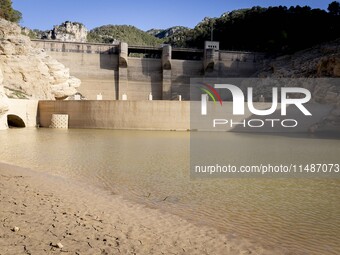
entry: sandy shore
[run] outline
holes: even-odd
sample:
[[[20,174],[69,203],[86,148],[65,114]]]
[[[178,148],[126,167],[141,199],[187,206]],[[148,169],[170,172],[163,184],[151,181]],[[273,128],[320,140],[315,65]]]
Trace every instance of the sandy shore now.
[[[30,170],[0,163],[0,254],[105,254],[264,254],[293,254],[286,251],[273,250],[273,247],[264,247],[246,240],[234,240],[220,234],[215,229],[196,226],[176,216],[162,213],[156,210],[133,204],[113,194],[107,194],[103,191],[66,179],[34,172]]]

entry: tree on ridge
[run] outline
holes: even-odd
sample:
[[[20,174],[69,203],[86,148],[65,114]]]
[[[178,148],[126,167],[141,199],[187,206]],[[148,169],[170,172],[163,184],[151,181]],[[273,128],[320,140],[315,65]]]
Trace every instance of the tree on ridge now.
[[[13,9],[11,0],[0,0],[0,17],[9,21],[18,23],[22,18],[22,16],[21,12],[18,11]]]
[[[329,13],[336,16],[340,15],[340,3],[336,1],[333,1],[333,2],[329,4],[328,9]]]

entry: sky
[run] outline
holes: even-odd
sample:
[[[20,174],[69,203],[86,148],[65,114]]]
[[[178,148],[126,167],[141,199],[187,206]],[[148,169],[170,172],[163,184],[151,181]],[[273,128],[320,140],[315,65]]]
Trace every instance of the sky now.
[[[35,0],[12,0],[14,9],[19,10],[23,15],[23,19],[20,25],[33,29],[49,30],[65,21],[75,21],[83,23],[88,29],[92,29],[96,27],[109,24],[120,25],[126,24],[135,26],[145,31],[152,28],[156,28],[165,29],[174,26],[180,25],[192,28],[206,17],[220,17],[223,13],[237,9],[244,8],[249,8],[253,6],[260,6],[264,7],[281,5],[286,6],[307,5],[313,8],[327,9],[328,4],[334,0],[232,0],[211,0],[207,1],[195,0],[127,0],[123,1],[107,0]]]

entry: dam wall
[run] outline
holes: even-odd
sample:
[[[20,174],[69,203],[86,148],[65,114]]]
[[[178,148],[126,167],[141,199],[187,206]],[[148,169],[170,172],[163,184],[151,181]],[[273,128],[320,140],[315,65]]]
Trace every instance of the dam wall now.
[[[313,112],[313,116],[304,116],[298,108],[294,107],[288,109],[287,116],[282,116],[280,111],[281,105],[278,105],[278,110],[270,116],[254,116],[248,109],[243,116],[234,116],[231,111],[233,102],[224,102],[223,107],[217,106],[212,102],[209,102],[209,115],[202,117],[197,109],[201,109],[201,102],[197,101],[170,101],[166,100],[154,101],[125,101],[117,100],[107,101],[89,100],[77,101],[71,100],[69,101],[39,101],[38,112],[38,122],[41,127],[50,127],[53,114],[65,114],[69,115],[69,128],[123,129],[148,130],[173,130],[224,131],[247,132],[266,132],[270,133],[277,132],[309,132],[313,126],[329,114],[332,106],[313,103],[307,105],[309,110]],[[256,119],[250,122],[255,125],[262,121],[267,124],[260,128],[253,128],[248,125],[244,127],[239,124],[231,126],[229,125],[221,125],[217,128],[213,128],[212,120],[221,118],[229,120],[232,119],[236,122],[247,122],[252,119]],[[298,122],[298,126],[294,128],[284,128],[279,122],[275,122],[275,127],[271,127],[270,122],[266,121],[267,118],[272,119],[296,119]],[[255,109],[267,109],[271,107],[272,103],[254,103]]]
[[[98,94],[102,94],[104,100],[121,100],[124,93],[128,100],[146,100],[151,93],[154,100],[177,100],[180,95],[183,100],[190,100],[190,78],[219,77],[248,77],[257,72],[262,66],[264,55],[260,53],[228,51],[203,49],[193,49],[173,48],[167,44],[161,47],[137,46],[130,46],[124,43],[118,44],[105,44],[83,43],[41,40],[31,40],[35,47],[44,49],[50,55],[68,67],[72,75],[80,79],[82,83],[78,90],[87,100],[95,100]]]
[[[223,101],[223,107],[212,102],[208,102],[208,115],[202,117],[200,113],[201,105],[201,101],[172,101],[168,100],[138,101],[130,100],[126,101],[118,100],[89,100],[47,101],[12,99],[8,99],[8,110],[4,115],[0,116],[0,130],[10,127],[33,127],[38,126],[47,128],[50,127],[53,114],[69,115],[69,128],[123,129],[148,130],[175,130],[184,131],[188,130],[211,131],[258,132],[309,132],[328,115],[333,108],[333,105],[328,105],[313,103],[306,104],[307,109],[312,113],[312,116],[304,116],[297,107],[292,106],[287,108],[287,116],[281,116],[281,104],[278,104],[277,110],[271,116],[256,116],[251,113],[245,104],[246,110],[244,116],[235,116],[232,114],[233,102]],[[298,127],[291,129],[283,128],[279,121],[275,121],[275,128],[270,128],[270,123],[265,119],[296,119],[298,122]],[[229,125],[231,119],[235,122],[251,121],[252,125],[258,125],[261,120],[266,123],[264,127],[258,128],[244,127],[238,124],[233,126]],[[220,125],[216,128],[212,128],[212,120],[221,118],[230,121],[225,125]],[[271,107],[273,103],[266,103],[257,102],[253,105],[257,109],[267,109]]]
[[[81,128],[116,129],[152,130],[188,130],[190,127],[190,102],[166,101],[122,101],[118,100],[110,101],[99,101],[85,100],[83,101],[40,101],[38,109],[38,119],[41,127],[49,127],[51,123],[52,114],[69,114],[69,128]]]
[[[190,100],[190,78],[197,77],[202,77],[203,70],[203,66],[201,61],[193,60],[172,60],[171,85],[171,96],[170,100],[176,100],[180,94],[183,100]]]
[[[118,96],[119,73],[118,66],[118,55],[114,54],[93,54],[74,52],[59,52],[51,51],[49,54],[70,69],[71,75],[81,79],[82,83],[78,90],[87,99],[92,100],[96,99],[97,94],[102,94],[105,99],[116,99]]]
[[[128,57],[128,61],[127,76],[128,81],[127,90],[122,92],[128,96],[128,100],[148,100],[149,93],[151,93],[154,99],[158,100],[162,99],[162,81],[163,83],[162,74],[162,63],[161,59],[144,58],[140,58]]]

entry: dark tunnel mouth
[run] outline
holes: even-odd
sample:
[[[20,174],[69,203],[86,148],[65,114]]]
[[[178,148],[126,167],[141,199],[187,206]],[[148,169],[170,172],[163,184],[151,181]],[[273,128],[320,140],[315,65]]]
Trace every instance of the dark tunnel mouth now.
[[[11,115],[7,115],[7,123],[9,128],[25,128],[26,126],[24,122],[19,116],[10,114]]]

